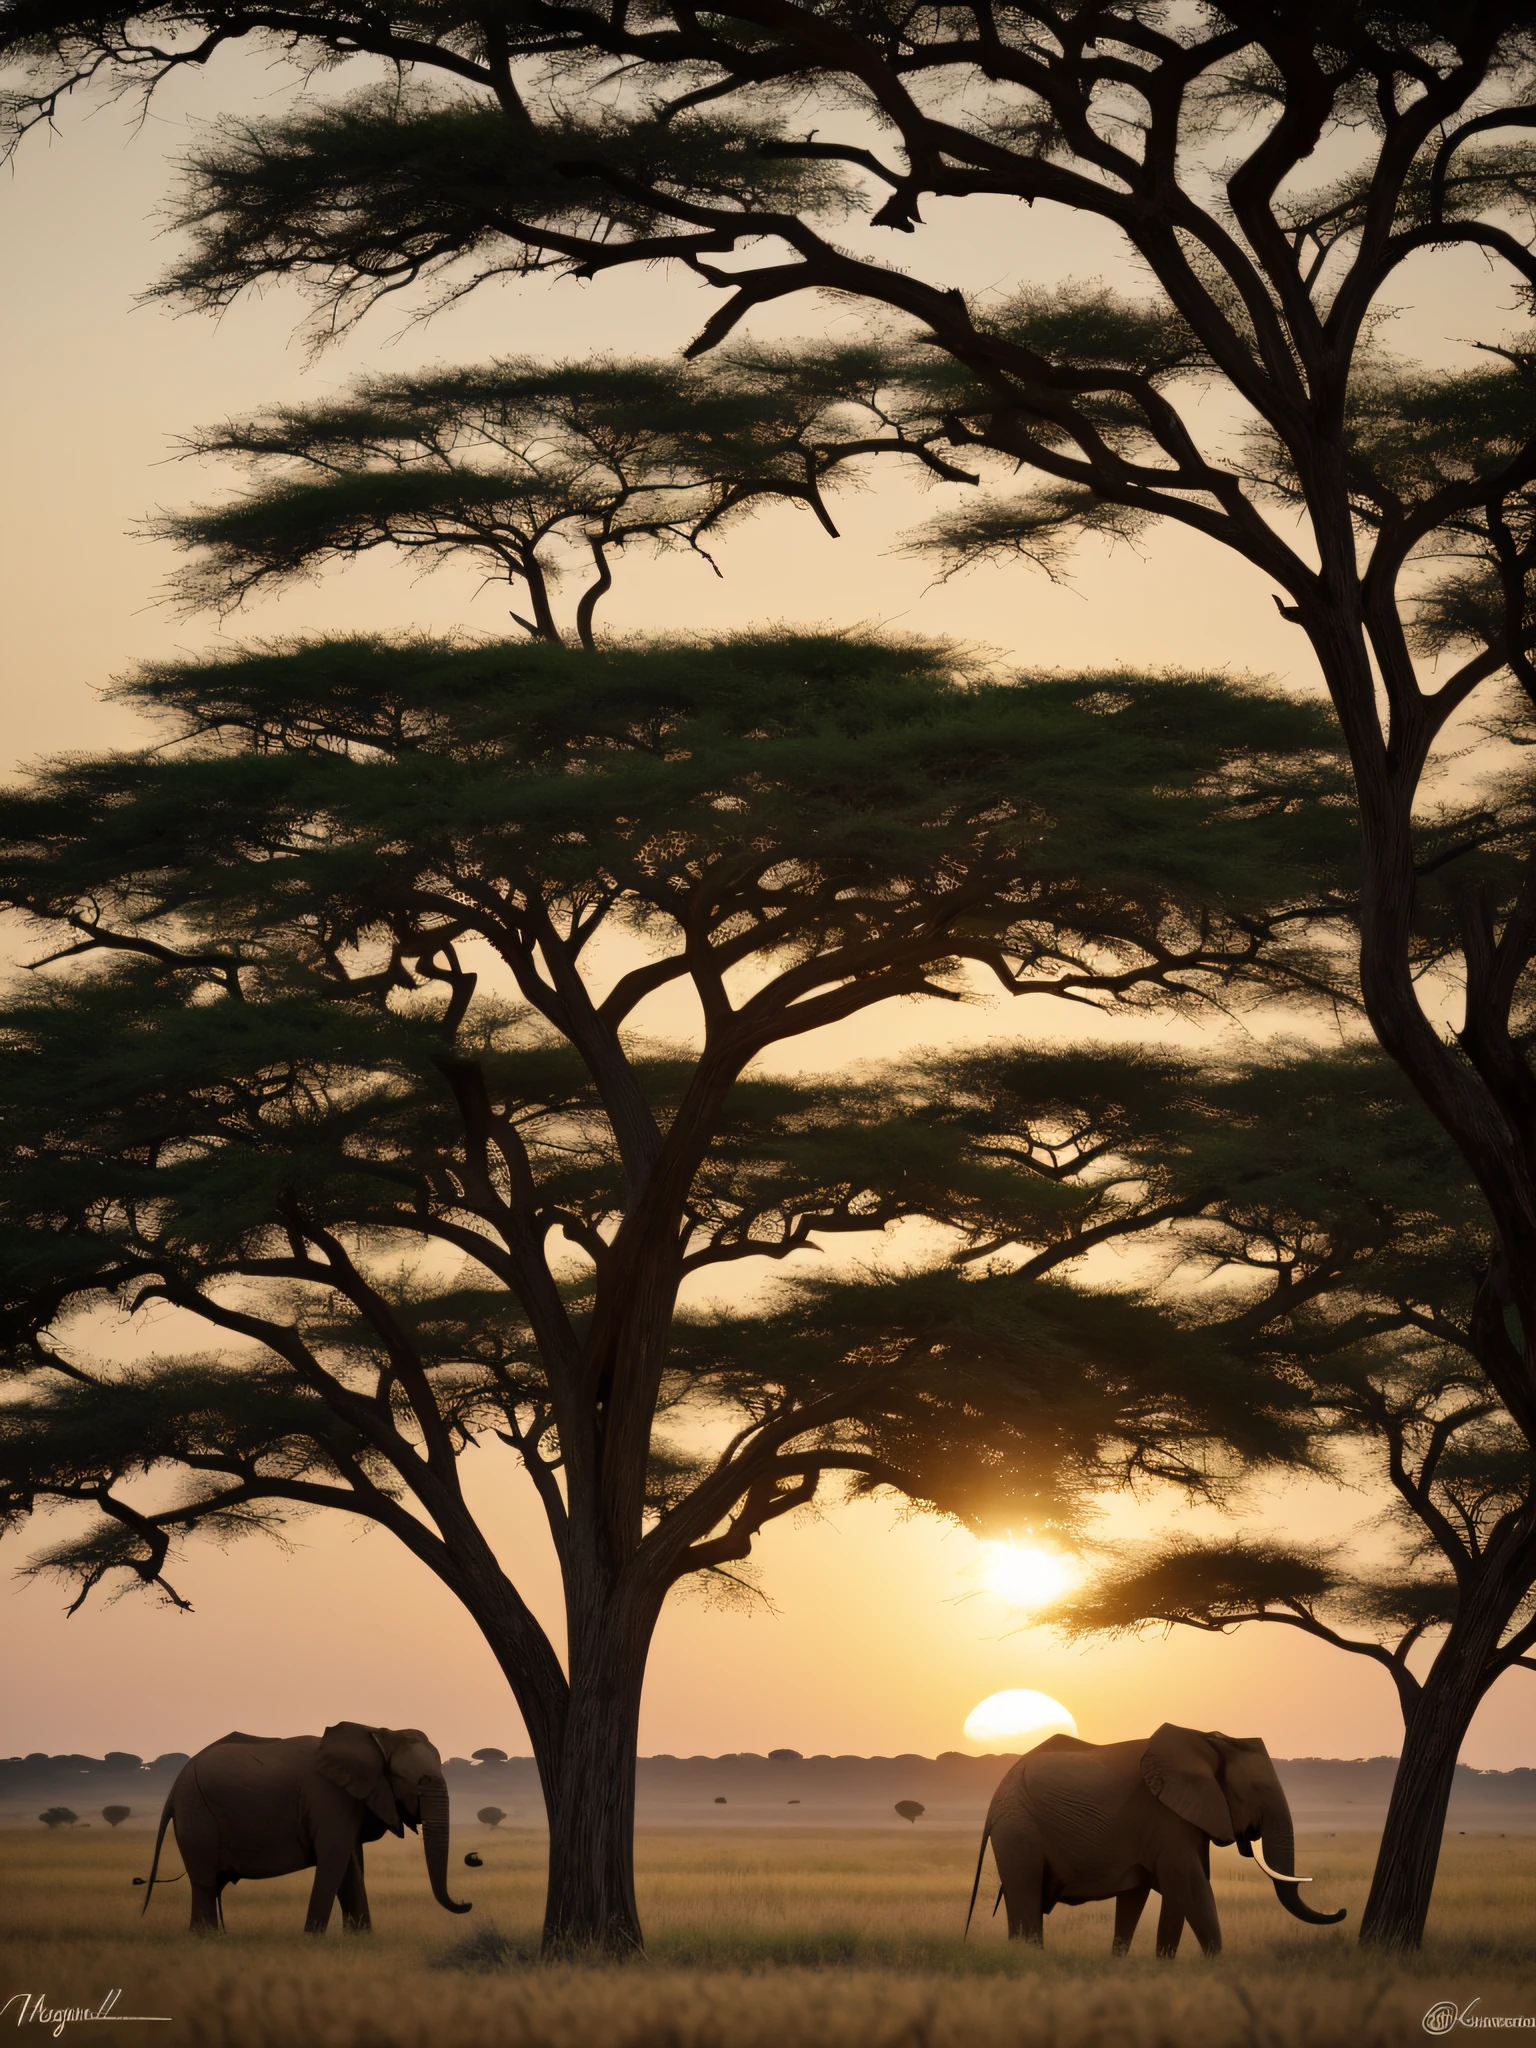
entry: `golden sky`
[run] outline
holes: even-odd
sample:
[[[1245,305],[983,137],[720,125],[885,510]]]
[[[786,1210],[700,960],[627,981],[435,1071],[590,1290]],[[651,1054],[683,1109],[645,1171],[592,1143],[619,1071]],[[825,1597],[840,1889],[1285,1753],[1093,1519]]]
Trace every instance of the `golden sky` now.
[[[281,105],[289,76],[242,56],[174,83],[140,127],[125,108],[76,106],[54,137],[36,136],[0,186],[0,396],[8,486],[0,501],[5,768],[54,750],[130,742],[130,717],[97,693],[139,658],[216,643],[216,623],[177,617],[155,602],[170,558],[129,531],[143,514],[216,491],[217,473],[168,461],[177,434],[276,399],[319,399],[360,373],[505,356],[676,350],[715,304],[705,287],[652,274],[492,287],[425,327],[396,299],[315,360],[295,337],[303,306],[279,292],[214,321],[133,303],[168,259],[161,224],[173,160],[197,118]],[[876,1501],[775,1527],[758,1553],[772,1610],[720,1613],[684,1596],[663,1617],[648,1682],[641,1748],[683,1754],[776,1747],[869,1754],[961,1748],[964,1715],[988,1692],[1033,1686],[1065,1702],[1090,1740],[1131,1736],[1164,1719],[1264,1736],[1274,1754],[1359,1756],[1397,1750],[1400,1724],[1386,1676],[1283,1627],[1067,1648],[982,1589],[973,1537]],[[4,1639],[12,1679],[0,1709],[0,1751],[193,1748],[233,1726],[284,1734],[345,1717],[427,1728],[446,1755],[488,1743],[523,1751],[527,1744],[492,1658],[450,1596],[388,1537],[318,1520],[296,1526],[289,1553],[254,1538],[223,1556],[199,1549],[177,1578],[197,1610],[182,1616],[132,1598],[65,1620],[57,1586],[6,1581]],[[1304,641],[1278,617],[1264,578],[1185,533],[1154,536],[1143,553],[1090,547],[1065,587],[1026,571],[987,570],[939,587],[892,543],[940,502],[911,484],[882,485],[833,505],[845,537],[833,544],[807,514],[779,512],[735,531],[718,549],[723,581],[692,560],[624,564],[604,617],[609,630],[860,623],[961,638],[1029,666],[1231,667],[1314,685]],[[928,226],[895,254],[941,281],[1005,295],[1021,282],[1127,274],[1106,232],[1037,207],[930,204]],[[227,629],[232,638],[340,627],[504,630],[506,598],[453,571],[421,580],[381,557],[253,609]],[[1081,1025],[1040,1002],[961,1011],[910,1005],[802,1043],[794,1062],[827,1066],[964,1031],[1043,1036]],[[1444,361],[1505,323],[1486,271],[1468,254],[1401,310],[1388,341]],[[525,1485],[499,1447],[471,1460],[505,1555],[550,1620],[555,1587]],[[1484,1767],[1536,1763],[1530,1675],[1513,1674],[1486,1701],[1463,1755]],[[1348,1530],[1381,1504],[1367,1495],[1311,1485],[1269,1504],[1293,1532]],[[847,307],[806,304],[752,332],[853,332]],[[1113,1506],[1115,1534],[1151,1528],[1177,1512],[1173,1503]],[[41,1526],[5,1547],[13,1568],[44,1536]]]

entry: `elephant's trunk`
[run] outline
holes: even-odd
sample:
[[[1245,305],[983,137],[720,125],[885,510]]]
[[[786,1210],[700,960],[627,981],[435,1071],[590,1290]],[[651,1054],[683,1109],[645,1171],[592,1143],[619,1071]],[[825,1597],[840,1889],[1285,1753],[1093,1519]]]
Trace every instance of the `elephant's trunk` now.
[[[1282,1793],[1278,1795],[1278,1804],[1272,1803],[1265,1808],[1261,1834],[1263,1854],[1254,1858],[1273,1883],[1279,1901],[1290,1914],[1307,1924],[1330,1925],[1340,1923],[1346,1916],[1344,1908],[1332,1914],[1319,1912],[1301,1902],[1300,1884],[1311,1880],[1294,1877],[1295,1865],[1294,1831],[1291,1817]]]
[[[422,1840],[429,1882],[435,1901],[454,1914],[470,1911],[470,1904],[455,1902],[449,1895],[446,1884],[449,1847],[449,1801],[446,1785],[422,1791],[420,1800]]]

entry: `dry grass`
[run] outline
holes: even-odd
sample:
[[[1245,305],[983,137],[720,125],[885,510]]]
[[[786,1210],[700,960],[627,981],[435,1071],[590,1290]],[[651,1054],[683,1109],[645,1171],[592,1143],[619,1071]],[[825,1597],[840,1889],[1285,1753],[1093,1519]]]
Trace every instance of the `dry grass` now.
[[[969,1837],[916,1830],[657,1832],[641,1838],[641,1889],[651,1960],[625,1968],[533,1965],[541,1894],[542,1840],[531,1831],[460,1831],[487,1859],[476,1873],[454,1858],[457,1887],[476,1901],[472,1920],[450,1920],[429,1900],[414,1842],[369,1851],[375,1935],[308,1941],[300,1934],[307,1877],[237,1887],[226,1896],[227,1934],[196,1941],[185,1933],[184,1885],[158,1894],[146,1920],[129,1878],[148,1867],[145,1835],[0,1831],[0,1891],[5,1901],[0,1997],[42,1991],[53,2006],[89,2005],[120,1986],[120,2012],[171,2015],[173,2024],[113,2033],[120,2048],[573,2048],[1239,2048],[1383,2048],[1423,2038],[1422,2014],[1442,1998],[1487,2016],[1536,2014],[1536,1842],[1528,1837],[1454,1837],[1446,1847],[1431,1938],[1423,1954],[1395,1965],[1362,1956],[1352,1940],[1369,1872],[1371,1840],[1342,1834],[1303,1842],[1319,1905],[1350,1907],[1341,1929],[1306,1929],[1283,1917],[1266,1883],[1229,1853],[1215,1859],[1226,1952],[1211,1964],[1192,1946],[1171,1966],[1152,1959],[1153,1902],[1131,1959],[1110,1962],[1108,1906],[1055,1911],[1044,1956],[1005,1943],[998,1921],[959,1941],[975,1850]],[[63,2039],[93,2038],[78,2024]],[[29,2024],[20,2039],[49,2038]]]

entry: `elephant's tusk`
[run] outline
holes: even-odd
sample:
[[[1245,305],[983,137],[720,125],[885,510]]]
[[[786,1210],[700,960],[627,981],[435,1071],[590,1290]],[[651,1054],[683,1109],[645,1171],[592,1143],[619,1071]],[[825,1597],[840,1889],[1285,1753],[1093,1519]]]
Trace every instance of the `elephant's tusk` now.
[[[1309,1877],[1291,1876],[1274,1870],[1269,1867],[1256,1847],[1251,1847],[1249,1852],[1262,1873],[1276,1883],[1305,1884],[1314,1881]]]

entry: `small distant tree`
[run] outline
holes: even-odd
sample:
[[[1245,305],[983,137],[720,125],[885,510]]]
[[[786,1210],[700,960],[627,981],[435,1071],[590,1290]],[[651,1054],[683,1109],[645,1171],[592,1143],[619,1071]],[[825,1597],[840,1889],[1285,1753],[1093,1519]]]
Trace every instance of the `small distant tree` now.
[[[487,1806],[478,1810],[476,1818],[483,1824],[493,1828],[497,1827],[506,1817],[505,1811],[495,1806]]]
[[[507,1752],[497,1747],[489,1746],[472,1751],[472,1760],[484,1764],[493,1764],[506,1762],[508,1758]]]
[[[121,1805],[109,1805],[101,1810],[101,1817],[114,1829],[131,1816],[131,1808]]]
[[[72,1827],[79,1824],[79,1820],[74,1811],[63,1805],[56,1805],[48,1808],[38,1816],[41,1823],[51,1830],[63,1827]]]
[[[230,1536],[306,1507],[368,1518],[394,1533],[469,1609],[518,1698],[552,1831],[546,1943],[637,1944],[632,1861],[635,1743],[648,1644],[670,1588],[699,1574],[730,1586],[761,1530],[836,1484],[889,1488],[957,1515],[1070,1525],[1078,1495],[1130,1461],[1183,1471],[1211,1404],[1211,1354],[1143,1305],[1075,1292],[1051,1276],[1078,1251],[1156,1219],[1061,1174],[1027,1191],[1038,1264],[795,1289],[762,1313],[678,1315],[681,1287],[914,1216],[964,1224],[965,1190],[1003,1177],[958,1121],[918,1117],[898,1090],[776,1079],[761,1066],[776,1047],[898,996],[958,996],[965,961],[1009,994],[1177,1009],[1296,972],[1287,937],[1336,887],[1352,825],[1317,711],[1226,680],[967,678],[935,650],[830,637],[580,654],[550,645],[325,642],[155,669],[130,694],[165,730],[145,752],[62,763],[0,805],[0,897],[36,919],[55,961],[0,1016],[0,1220],[6,1243],[4,1316],[22,1396],[1,1411],[8,1511],[68,1500],[96,1519],[38,1562],[88,1591],[116,1573],[174,1600],[169,1553],[191,1529]],[[461,1491],[459,1455],[491,1433],[516,1450],[541,1501],[563,1578],[569,1649],[563,1664]],[[91,1358],[83,1309],[160,1300],[238,1351],[115,1364]],[[642,1004],[668,992],[697,1006],[698,1042],[667,1048],[643,1036]],[[1278,1443],[1256,1380],[1241,1427],[1256,1455]],[[687,1447],[701,1417],[728,1424],[722,1450]]]

